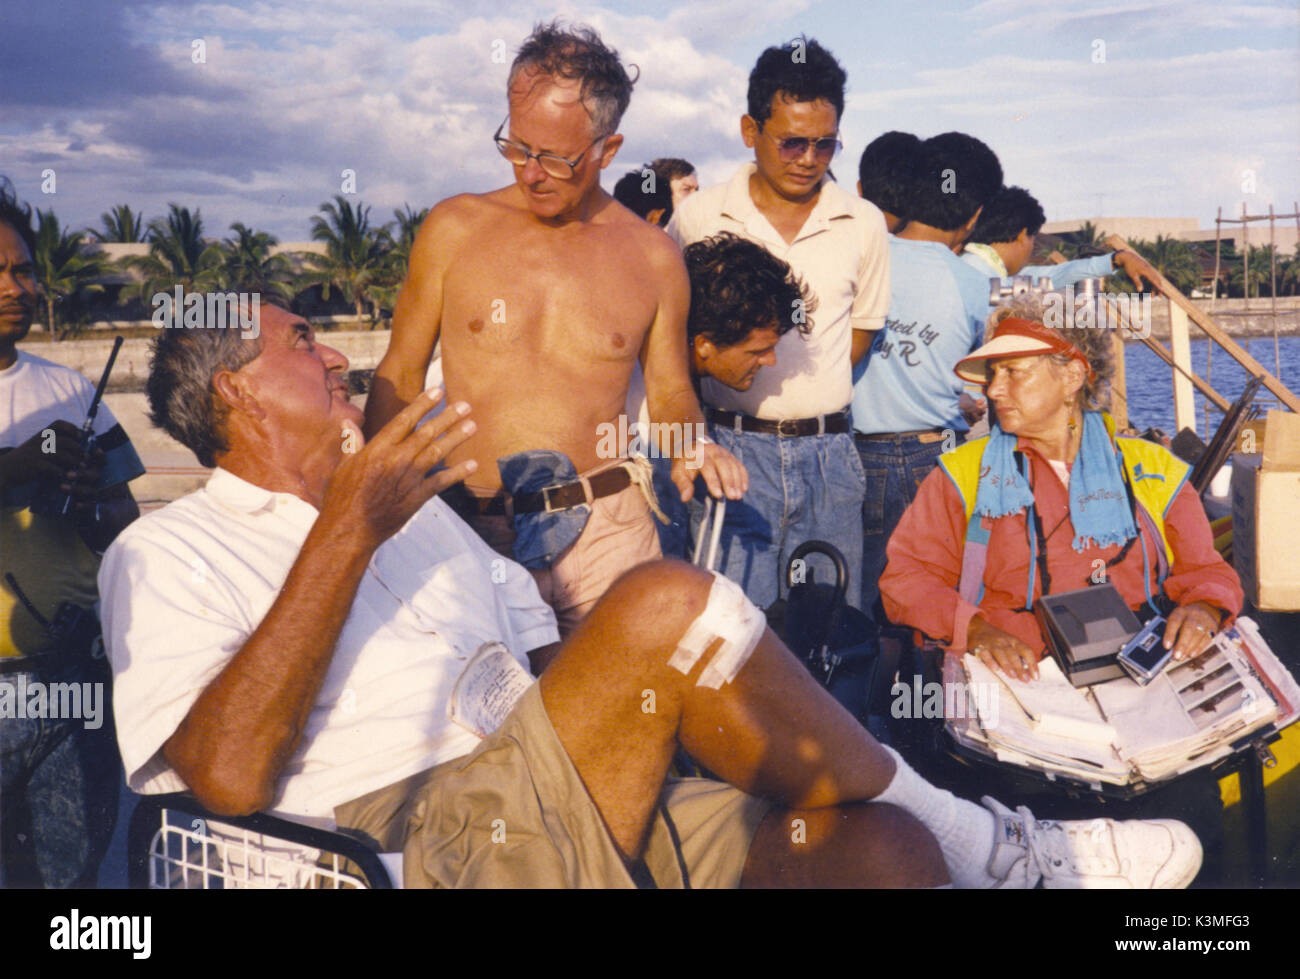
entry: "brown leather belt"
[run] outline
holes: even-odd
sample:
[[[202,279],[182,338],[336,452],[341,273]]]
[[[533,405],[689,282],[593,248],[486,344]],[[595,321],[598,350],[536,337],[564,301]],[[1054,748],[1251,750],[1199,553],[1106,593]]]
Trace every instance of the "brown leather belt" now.
[[[582,479],[546,487],[539,491],[520,494],[511,499],[508,493],[501,492],[491,497],[477,497],[459,484],[443,493],[442,497],[457,513],[469,509],[480,515],[507,515],[509,511],[518,514],[555,511],[589,503]],[[632,481],[626,467],[621,465],[585,478],[590,487],[592,500],[613,495],[627,488]]]
[[[829,434],[842,434],[850,431],[848,412],[842,412],[804,419],[787,419],[777,420],[761,419],[744,414],[706,406],[704,410],[708,420],[722,427],[743,431],[777,435],[783,437],[796,437]]]
[[[858,441],[890,441],[907,438],[915,438],[924,443],[928,443],[942,440],[949,430],[936,428],[931,429],[889,433],[864,434],[854,431],[854,438]]]

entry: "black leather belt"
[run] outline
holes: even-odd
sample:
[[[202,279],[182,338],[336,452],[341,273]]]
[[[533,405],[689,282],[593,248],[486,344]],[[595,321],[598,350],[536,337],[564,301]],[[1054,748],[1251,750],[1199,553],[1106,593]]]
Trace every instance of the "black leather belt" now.
[[[761,419],[744,414],[706,406],[704,410],[708,420],[722,427],[733,428],[743,431],[790,437],[830,434],[842,434],[850,431],[848,412],[842,412],[804,419],[787,419],[777,420]]]
[[[517,514],[557,511],[588,503],[587,495],[582,480],[545,487],[539,491],[521,494],[513,497],[511,510]],[[479,515],[508,515],[507,503],[510,499],[509,494],[502,492],[490,497],[476,497],[460,484],[442,493],[443,498],[458,514],[468,510]],[[626,489],[632,482],[626,466],[618,466],[586,478],[593,500],[613,495]]]
[[[889,441],[906,438],[917,438],[923,441],[939,441],[947,434],[948,430],[939,428],[920,430],[914,430],[902,432],[866,434],[854,431],[854,439],[860,441]]]

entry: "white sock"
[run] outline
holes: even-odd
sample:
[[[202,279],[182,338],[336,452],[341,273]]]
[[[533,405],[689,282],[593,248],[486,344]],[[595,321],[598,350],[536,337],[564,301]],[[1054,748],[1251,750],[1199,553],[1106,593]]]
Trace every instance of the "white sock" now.
[[[881,745],[895,758],[897,770],[888,787],[872,801],[896,805],[914,815],[937,839],[954,886],[960,888],[990,888],[999,882],[986,872],[994,844],[995,818],[992,812],[972,802],[962,799],[925,781],[893,748]]]

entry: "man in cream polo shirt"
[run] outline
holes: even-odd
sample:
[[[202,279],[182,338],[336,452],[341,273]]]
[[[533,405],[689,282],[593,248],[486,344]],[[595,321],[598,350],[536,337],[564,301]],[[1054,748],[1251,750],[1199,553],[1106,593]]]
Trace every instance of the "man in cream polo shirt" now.
[[[790,553],[804,540],[819,539],[834,543],[853,569],[847,595],[855,606],[860,592],[861,530],[864,475],[852,438],[848,409],[852,396],[852,367],[869,349],[873,333],[882,327],[889,302],[889,254],[884,219],[878,208],[842,189],[826,172],[838,146],[846,75],[830,53],[813,40],[801,38],[762,53],[749,79],[748,113],[741,121],[742,138],[756,156],[727,183],[697,192],[681,203],[667,230],[682,247],[723,230],[752,240],[788,263],[816,297],[817,311],[805,317],[810,331],[785,333],[776,350],[776,365],[761,371],[748,391],[738,391],[711,380],[702,381],[702,398],[713,438],[745,462],[751,482],[743,500],[728,507],[723,533],[723,572],[743,585],[750,600],[768,606],[780,595],[779,571]],[[802,326],[806,312],[797,306],[790,313]]]

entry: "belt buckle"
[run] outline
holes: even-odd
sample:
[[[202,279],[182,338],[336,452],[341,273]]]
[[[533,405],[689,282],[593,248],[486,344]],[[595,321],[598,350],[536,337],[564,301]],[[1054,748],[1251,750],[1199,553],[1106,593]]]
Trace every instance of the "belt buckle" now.
[[[541,491],[544,507],[543,512],[548,514],[561,510],[569,508],[567,507],[559,507],[552,504],[550,496],[551,491],[562,489],[566,484],[557,483],[544,487]]]
[[[777,433],[779,437],[794,437],[798,435],[797,426],[799,419],[782,419],[777,422]],[[789,431],[785,430],[788,422],[791,427]]]

